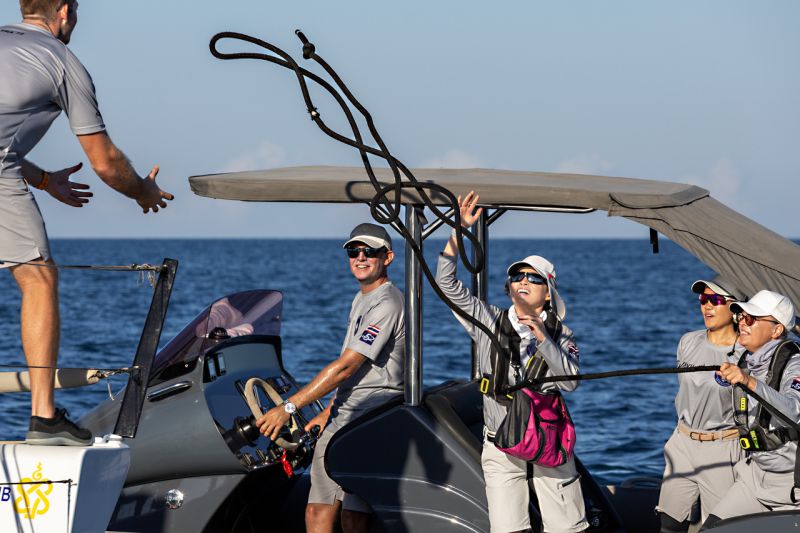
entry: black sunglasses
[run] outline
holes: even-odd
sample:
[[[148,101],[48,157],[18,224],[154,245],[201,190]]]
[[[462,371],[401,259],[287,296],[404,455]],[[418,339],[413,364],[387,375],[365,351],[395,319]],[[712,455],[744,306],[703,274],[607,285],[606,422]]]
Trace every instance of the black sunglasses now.
[[[385,247],[376,248],[370,247],[347,247],[346,251],[349,258],[357,258],[363,252],[366,258],[374,258],[378,256],[382,252],[387,251]]]
[[[532,272],[519,272],[508,275],[511,282],[519,282],[526,278],[529,283],[537,285],[544,285],[548,282],[545,278],[536,273]]]

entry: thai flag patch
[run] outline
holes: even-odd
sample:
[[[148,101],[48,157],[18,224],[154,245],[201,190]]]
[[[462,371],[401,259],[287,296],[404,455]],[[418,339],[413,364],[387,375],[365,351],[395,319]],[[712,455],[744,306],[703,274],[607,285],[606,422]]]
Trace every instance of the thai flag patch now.
[[[379,334],[381,330],[377,325],[371,324],[364,331],[361,335],[360,340],[361,341],[371,346]]]
[[[798,376],[794,378],[792,383],[791,386],[792,389],[800,391],[800,376]]]
[[[569,354],[573,357],[577,359],[579,359],[580,353],[579,349],[577,345],[574,341],[569,341],[567,346]]]

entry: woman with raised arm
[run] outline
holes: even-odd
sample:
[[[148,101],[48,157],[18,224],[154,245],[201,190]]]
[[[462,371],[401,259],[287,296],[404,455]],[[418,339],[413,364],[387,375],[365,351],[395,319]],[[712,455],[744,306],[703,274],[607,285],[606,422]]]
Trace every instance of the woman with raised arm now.
[[[539,368],[539,375],[576,375],[579,371],[579,354],[570,329],[562,323],[566,313],[565,304],[557,292],[555,267],[543,257],[532,255],[510,265],[507,270],[506,292],[511,300],[510,306],[503,308],[486,303],[473,296],[456,277],[456,260],[458,244],[454,231],[439,259],[437,271],[437,283],[454,304],[497,334],[510,349],[498,355],[486,334],[469,322],[455,315],[476,343],[482,381],[484,424],[484,438],[481,462],[485,480],[491,528],[492,533],[527,531],[531,526],[529,511],[528,462],[503,452],[495,446],[494,437],[508,411],[508,397],[500,391],[528,377],[527,370],[533,367]],[[579,476],[576,470],[574,459],[571,454],[564,464],[554,467],[532,464],[533,482],[539,504],[544,530],[551,533],[583,531],[588,527]],[[483,209],[478,207],[479,196],[471,192],[462,200],[459,196],[461,224],[466,229],[474,224]],[[543,384],[538,390],[542,392],[571,391],[577,387],[577,380]]]

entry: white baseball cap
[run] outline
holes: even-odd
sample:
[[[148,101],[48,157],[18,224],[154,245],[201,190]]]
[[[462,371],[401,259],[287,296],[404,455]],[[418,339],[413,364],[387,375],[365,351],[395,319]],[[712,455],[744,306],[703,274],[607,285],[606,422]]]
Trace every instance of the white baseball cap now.
[[[524,266],[528,266],[534,269],[543,277],[547,280],[548,290],[550,297],[551,306],[560,320],[564,320],[566,316],[566,307],[565,303],[558,293],[557,288],[556,271],[554,265],[549,261],[541,256],[531,255],[510,265],[507,270],[508,275]]]
[[[772,316],[782,324],[787,330],[791,330],[795,322],[795,309],[791,301],[786,296],[772,291],[762,290],[757,293],[746,302],[736,302],[731,304],[730,309],[735,313],[743,311],[754,317]]]

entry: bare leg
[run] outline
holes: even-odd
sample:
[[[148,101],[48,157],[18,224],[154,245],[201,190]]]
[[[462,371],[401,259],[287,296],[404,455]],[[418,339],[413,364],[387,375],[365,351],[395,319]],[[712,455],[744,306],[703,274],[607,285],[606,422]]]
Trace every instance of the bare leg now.
[[[306,509],[305,515],[306,529],[307,533],[333,533],[341,507],[341,502],[337,501],[333,504],[308,503]]]
[[[29,265],[19,265],[11,268],[12,273],[21,290],[22,298],[20,315],[22,344],[27,364],[31,366],[54,366],[57,358],[60,335],[60,323],[58,293],[58,274],[56,269]],[[55,371],[51,369],[38,369],[30,368],[31,394],[31,416],[51,418],[55,415],[54,398],[54,381]],[[32,262],[45,263],[40,258]],[[53,264],[50,259],[46,263]]]
[[[341,514],[342,528],[344,533],[368,533],[370,530],[370,524],[371,514],[357,511],[343,509]]]

